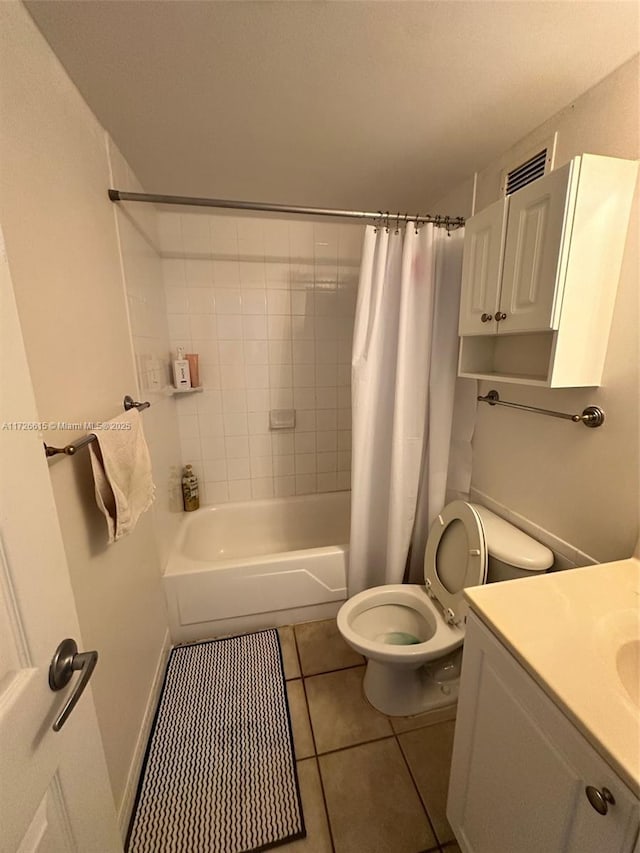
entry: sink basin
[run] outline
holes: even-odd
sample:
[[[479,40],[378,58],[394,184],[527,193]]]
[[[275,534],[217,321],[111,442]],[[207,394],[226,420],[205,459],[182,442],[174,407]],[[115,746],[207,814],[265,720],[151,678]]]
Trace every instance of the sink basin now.
[[[618,676],[627,693],[636,706],[640,707],[640,640],[635,639],[626,642],[619,648],[616,657],[616,665]]]
[[[640,712],[640,610],[633,608],[624,608],[607,614],[599,620],[597,633],[600,655],[605,665],[605,672],[609,672],[610,684],[623,697],[624,701],[633,703],[636,713]]]

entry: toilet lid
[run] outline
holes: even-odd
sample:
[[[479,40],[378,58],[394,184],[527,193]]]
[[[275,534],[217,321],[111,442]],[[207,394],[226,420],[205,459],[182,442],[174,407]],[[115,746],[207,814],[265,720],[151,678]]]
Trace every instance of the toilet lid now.
[[[485,584],[487,569],[487,554],[484,530],[479,515],[471,505],[463,501],[454,501],[446,506],[434,522],[429,533],[425,554],[424,573],[428,592],[439,601],[444,610],[447,621],[457,624],[463,620],[467,610],[462,591],[467,587]]]

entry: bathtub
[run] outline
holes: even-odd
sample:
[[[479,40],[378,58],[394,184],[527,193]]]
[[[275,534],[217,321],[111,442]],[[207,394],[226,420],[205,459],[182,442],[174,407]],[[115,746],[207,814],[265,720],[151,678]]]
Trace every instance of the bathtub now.
[[[299,622],[333,617],[346,597],[346,578],[350,517],[350,492],[331,493],[224,504],[201,509],[184,515],[163,579],[173,643],[187,642],[203,638]]]

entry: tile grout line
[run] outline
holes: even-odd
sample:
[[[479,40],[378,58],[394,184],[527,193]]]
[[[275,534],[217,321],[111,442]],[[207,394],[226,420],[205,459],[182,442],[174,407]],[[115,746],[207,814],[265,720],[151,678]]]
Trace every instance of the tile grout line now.
[[[368,745],[393,738],[396,742],[421,806],[426,817],[434,840],[434,845],[416,852],[419,853],[446,853],[450,846],[449,842],[441,843],[410,767],[400,741],[400,735],[408,732],[395,730],[392,720],[389,716],[383,715],[388,721],[390,730],[387,734],[367,740],[357,742],[319,753],[309,706],[306,682],[308,678],[313,678],[323,675],[333,674],[366,667],[365,659],[358,663],[312,673],[304,673],[296,631],[294,624],[293,629],[295,646],[300,670],[300,677],[302,681],[307,713],[315,752],[314,756],[319,775],[325,813],[333,853],[335,853],[335,847],[322,775],[319,761],[320,757],[328,756],[362,746]],[[412,731],[429,727],[443,721],[438,720],[432,723],[428,722],[407,731]]]
[[[436,846],[426,849],[426,851],[419,851],[419,853],[443,853],[437,834],[419,790],[408,762],[401,745],[399,738],[399,733],[393,728],[393,718],[388,715],[384,715],[388,722],[391,730],[391,736],[395,741],[409,774],[411,780],[430,827]],[[361,683],[361,692],[368,704],[376,711],[380,714],[371,704],[364,693],[364,685]]]
[[[417,795],[427,819],[437,846],[433,850],[442,853],[443,849],[440,842],[434,826],[425,803],[423,799],[409,763],[403,749],[397,733],[394,732],[394,737],[399,749]]]
[[[323,675],[332,674],[346,671],[352,669],[362,668],[366,667],[366,663],[359,663],[357,664],[352,664],[347,666],[335,668],[335,669],[324,670],[317,672],[305,674],[301,677],[308,678],[314,678]]]
[[[320,767],[314,730],[309,708],[305,679],[295,628],[293,625],[292,627],[295,648],[300,672],[307,715],[312,738],[314,753],[313,757],[315,762],[319,780],[323,804],[330,844],[332,853],[336,853],[336,851],[327,803],[323,779]]]
[[[296,634],[294,625],[292,628],[294,640],[294,644],[298,661],[298,665],[300,673],[300,678],[302,685],[308,721],[311,733],[314,753],[312,754],[317,758],[318,754],[316,740],[310,713],[305,681],[305,676],[303,670],[301,658],[298,646]]]
[[[343,746],[328,750],[318,753],[318,757],[322,757],[335,754],[357,748],[361,746],[369,745],[393,738],[393,733],[391,733],[377,737]]]
[[[403,761],[406,766],[410,776],[411,782],[415,789],[421,806],[426,816],[434,838],[436,845],[420,851],[418,853],[445,853],[445,849],[441,845],[434,827],[432,823],[427,809],[419,792],[414,778],[396,734],[391,732],[391,734],[341,747],[321,753],[316,756],[316,760],[322,757],[348,751],[362,746],[366,746],[386,740],[395,740],[402,756]]]

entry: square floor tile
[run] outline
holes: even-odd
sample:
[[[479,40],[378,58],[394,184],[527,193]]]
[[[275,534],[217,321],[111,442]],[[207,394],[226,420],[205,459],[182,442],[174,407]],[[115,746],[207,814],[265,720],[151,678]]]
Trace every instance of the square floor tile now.
[[[422,799],[433,825],[440,843],[454,841],[455,837],[446,818],[446,806],[455,724],[450,721],[398,735],[398,739]]]
[[[300,678],[301,675],[293,628],[292,626],[282,626],[277,629],[280,641],[283,661],[283,665],[286,679]]]
[[[303,675],[313,675],[353,666],[364,663],[364,658],[353,650],[343,639],[338,630],[335,619],[299,624],[295,626],[295,633]]]
[[[412,853],[434,847],[436,843],[427,818],[395,738],[390,738],[321,756],[319,761],[332,834],[336,853]]]
[[[286,851],[286,853],[332,853],[332,848],[319,773],[316,758],[296,762],[297,767],[306,833],[306,837],[277,847],[277,851]]]
[[[371,707],[363,695],[362,683],[365,667],[361,666],[305,678],[305,682],[310,716],[318,754],[387,736],[393,733],[388,718]]]
[[[293,735],[295,755],[297,760],[303,759],[315,755],[315,751],[303,685],[301,679],[287,681],[286,686]]]

